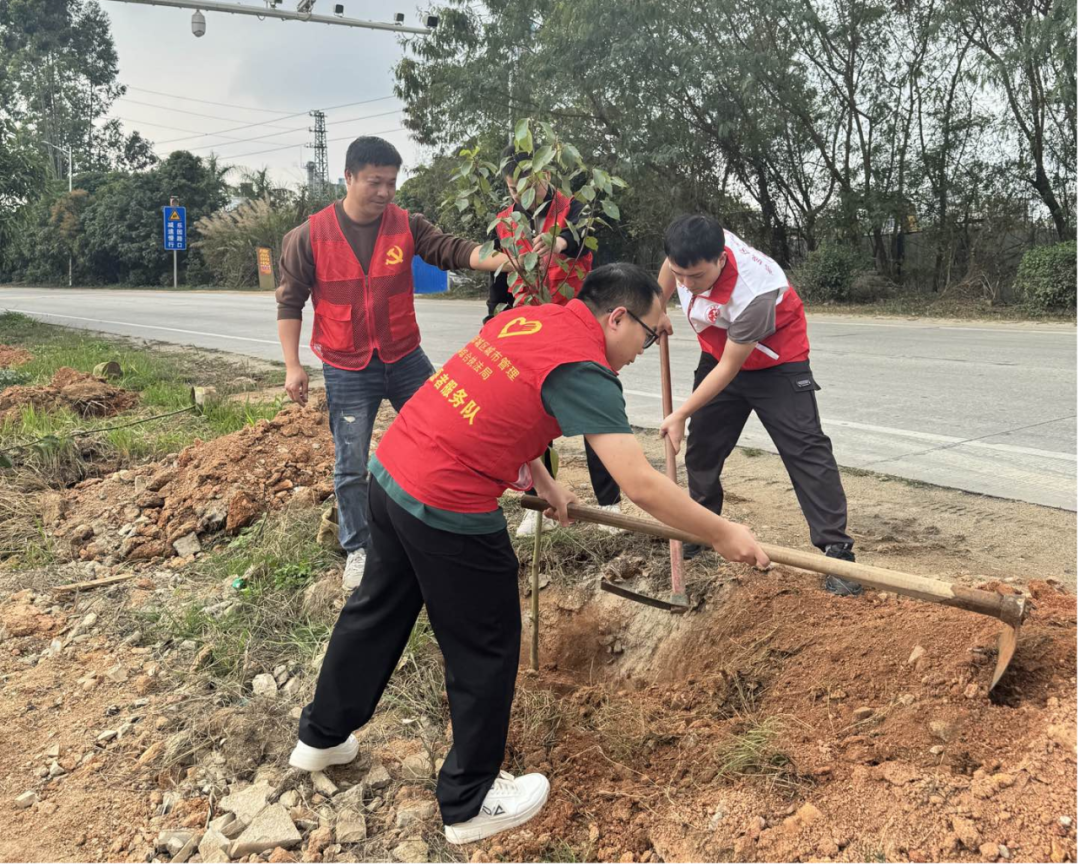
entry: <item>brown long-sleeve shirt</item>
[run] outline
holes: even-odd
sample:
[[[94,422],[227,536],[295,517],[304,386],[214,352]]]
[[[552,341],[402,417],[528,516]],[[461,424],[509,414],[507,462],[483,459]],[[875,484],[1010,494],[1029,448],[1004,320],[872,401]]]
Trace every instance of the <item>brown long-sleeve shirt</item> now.
[[[306,222],[287,233],[283,240],[279,265],[280,283],[276,293],[278,319],[302,319],[302,311],[310,295],[315,276],[314,260],[310,238],[310,224]],[[418,213],[410,213],[409,220],[416,254],[427,263],[444,270],[467,269],[472,251],[479,245],[469,240],[458,238],[443,232]],[[368,270],[382,219],[363,225],[349,219],[340,200],[334,203],[339,226],[363,269]]]

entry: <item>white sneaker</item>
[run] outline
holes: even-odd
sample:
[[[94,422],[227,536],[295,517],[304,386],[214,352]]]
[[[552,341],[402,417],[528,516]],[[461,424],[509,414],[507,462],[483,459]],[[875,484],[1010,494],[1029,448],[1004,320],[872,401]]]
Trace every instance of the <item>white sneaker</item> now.
[[[353,590],[359,586],[362,580],[366,563],[366,551],[362,548],[351,552],[347,556],[346,563],[343,575],[342,585],[347,590]]]
[[[506,772],[500,772],[484,800],[479,814],[470,820],[456,824],[444,826],[445,835],[449,843],[459,845],[477,841],[518,826],[532,819],[541,809],[547,801],[550,786],[545,776],[535,773],[516,778]]]
[[[616,514],[622,514],[620,504],[621,503],[617,502],[610,505],[598,506],[599,510]],[[611,535],[619,534],[622,530],[616,527],[596,524],[594,528]]]
[[[310,746],[298,740],[290,756],[289,761],[290,766],[310,772],[322,771],[330,766],[348,764],[356,758],[359,750],[359,744],[355,736],[351,735],[342,743],[333,747],[321,749]]]
[[[516,532],[516,536],[520,538],[525,537],[531,537],[536,534],[541,516],[541,512],[529,510],[523,519]],[[544,530],[548,531],[557,527],[559,523],[549,518],[543,516],[544,524]]]

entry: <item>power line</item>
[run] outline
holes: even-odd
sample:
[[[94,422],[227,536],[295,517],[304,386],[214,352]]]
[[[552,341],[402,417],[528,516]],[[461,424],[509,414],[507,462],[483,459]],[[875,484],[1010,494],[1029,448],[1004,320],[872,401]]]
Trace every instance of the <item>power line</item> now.
[[[378,118],[400,113],[403,109],[395,109],[391,111],[341,120],[330,121],[325,124],[328,126],[337,125]],[[233,139],[232,143],[259,141],[263,139],[272,137],[281,133],[270,133],[264,135],[256,136],[245,139]],[[212,148],[224,145],[219,145],[211,144],[185,148],[186,150],[193,151]],[[292,132],[309,132],[309,126],[293,128]],[[210,135],[216,135],[216,133],[207,133]]]
[[[161,110],[166,110],[172,113],[177,113],[215,120],[232,121],[234,118],[189,111],[169,106],[167,107],[152,103],[131,99],[125,96],[122,96],[118,99],[122,99],[131,104],[152,107]],[[273,127],[274,125],[270,122],[257,122],[249,125],[256,126],[262,126]],[[275,120],[285,119],[288,117],[297,115],[288,115],[284,116]]]
[[[178,99],[223,107],[227,107],[259,112],[281,114],[288,114],[291,112],[231,104],[218,102],[162,92],[142,88],[129,85],[124,85],[127,89],[166,97],[174,99]]]
[[[309,127],[305,126],[247,138],[237,138],[213,132],[202,132],[179,128],[157,123],[116,116],[116,118],[130,124],[141,124],[159,127],[176,131],[193,132],[198,136],[208,136],[228,139],[230,143],[242,143],[258,141],[280,135],[288,134],[292,132],[309,132]],[[395,109],[390,111],[327,122],[327,126],[337,125],[378,118],[400,113],[403,109]],[[226,146],[226,142],[213,144],[197,146],[183,149],[190,151]],[[177,142],[183,138],[171,140]],[[165,144],[169,142],[161,142]]]
[[[300,143],[289,145],[252,152],[222,157],[227,160],[236,160],[245,158],[249,156],[259,155],[288,149],[298,147]],[[400,126],[396,128],[364,133],[371,136],[380,135],[384,135],[406,130],[406,127]],[[328,143],[350,139],[358,137],[354,135],[349,135],[328,139]]]
[[[239,143],[251,141],[255,139],[234,138],[229,136],[220,135],[213,133],[201,133],[197,131],[141,120],[134,119],[118,116],[114,116],[114,118],[132,126],[152,126],[174,131],[193,132],[200,135],[208,134],[227,139],[233,143]],[[285,133],[273,133],[270,135],[287,134]]]
[[[346,107],[367,104],[384,100],[393,97],[383,97],[381,98],[364,100],[323,108],[322,111],[330,111]],[[265,123],[249,123],[219,131],[218,133],[204,133],[201,135],[212,135],[231,132],[261,126],[269,125]],[[170,144],[174,142],[180,141],[199,136],[186,136],[166,141],[160,143],[161,145]],[[296,117],[308,114],[306,111],[302,111],[276,119],[287,119],[291,117]],[[171,110],[164,106],[153,106],[163,110]]]

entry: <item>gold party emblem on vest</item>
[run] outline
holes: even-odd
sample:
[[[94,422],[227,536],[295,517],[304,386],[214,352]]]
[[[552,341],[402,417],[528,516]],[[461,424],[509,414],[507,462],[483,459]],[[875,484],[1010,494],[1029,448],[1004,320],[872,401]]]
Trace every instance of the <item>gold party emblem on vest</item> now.
[[[508,322],[499,333],[498,338],[533,335],[540,331],[542,327],[541,321],[528,320],[524,317],[517,317]]]
[[[385,265],[397,265],[402,263],[403,259],[403,251],[400,246],[395,245],[388,249],[385,261]]]

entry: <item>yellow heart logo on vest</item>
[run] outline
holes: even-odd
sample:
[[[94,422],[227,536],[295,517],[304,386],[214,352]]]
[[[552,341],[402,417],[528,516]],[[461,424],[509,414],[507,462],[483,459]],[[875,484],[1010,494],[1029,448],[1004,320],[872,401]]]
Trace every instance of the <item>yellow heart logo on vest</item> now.
[[[498,335],[498,338],[532,335],[540,331],[542,327],[541,321],[529,320],[523,317],[517,317],[506,324]]]
[[[385,262],[386,265],[394,265],[401,264],[403,260],[403,252],[401,248],[395,245],[388,250]]]

